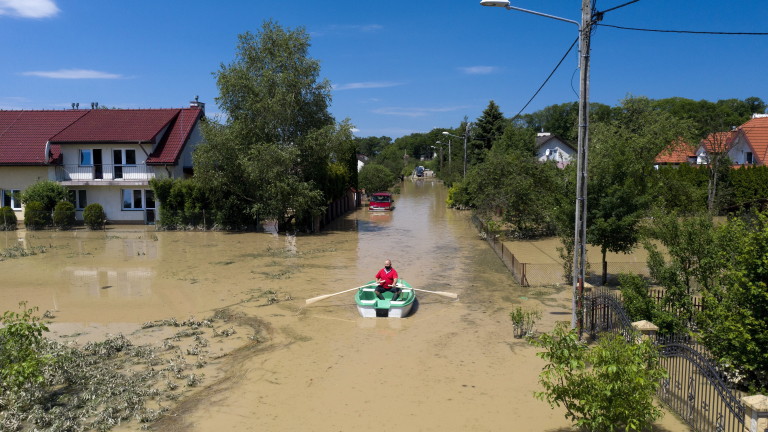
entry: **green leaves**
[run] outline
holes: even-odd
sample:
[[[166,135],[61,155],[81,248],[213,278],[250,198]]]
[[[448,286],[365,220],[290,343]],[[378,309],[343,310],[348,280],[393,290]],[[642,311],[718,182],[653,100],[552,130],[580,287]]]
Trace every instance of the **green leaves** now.
[[[4,325],[0,330],[0,390],[0,394],[18,390],[28,385],[41,385],[44,381],[43,368],[52,360],[40,353],[40,348],[43,340],[42,333],[48,331],[47,326],[34,314],[38,307],[26,308],[26,301],[18,304],[22,313],[6,311],[0,319],[0,324]]]
[[[658,352],[650,342],[628,342],[620,335],[602,334],[597,345],[590,347],[579,341],[576,332],[569,330],[561,322],[551,334],[545,334],[537,339],[531,339],[531,344],[545,349],[537,355],[548,362],[539,376],[539,381],[545,391],[535,393],[535,397],[548,402],[552,406],[563,406],[566,410],[566,418],[572,420],[576,426],[595,431],[641,431],[662,415],[661,409],[654,404],[654,395],[665,372],[658,364]]]

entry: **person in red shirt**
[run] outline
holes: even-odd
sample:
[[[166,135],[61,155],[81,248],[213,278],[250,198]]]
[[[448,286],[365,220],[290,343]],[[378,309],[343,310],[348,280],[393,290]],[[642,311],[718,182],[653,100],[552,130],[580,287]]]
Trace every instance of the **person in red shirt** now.
[[[378,298],[384,299],[382,292],[389,291],[393,293],[391,301],[395,301],[400,295],[401,289],[396,286],[398,281],[398,273],[392,266],[390,260],[386,260],[384,266],[376,275],[376,281],[378,285],[375,291]]]

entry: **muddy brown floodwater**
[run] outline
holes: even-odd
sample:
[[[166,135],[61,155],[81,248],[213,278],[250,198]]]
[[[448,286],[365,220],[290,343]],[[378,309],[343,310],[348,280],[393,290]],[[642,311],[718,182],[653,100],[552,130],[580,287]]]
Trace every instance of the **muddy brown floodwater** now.
[[[151,227],[110,227],[105,231],[49,231],[0,233],[0,249],[22,244],[29,248],[45,247],[45,253],[0,262],[0,310],[16,310],[21,299],[53,314],[50,337],[88,341],[119,333],[142,343],[158,343],[151,332],[140,330],[143,322],[172,318],[205,317],[222,308],[265,322],[267,340],[251,341],[245,333],[232,340],[242,348],[229,347],[199,387],[188,392],[151,430],[166,431],[342,431],[365,430],[447,431],[571,431],[562,411],[532,397],[543,362],[535,356],[536,349],[513,337],[509,313],[517,304],[539,309],[543,314],[537,330],[549,331],[557,320],[570,320],[570,300],[568,288],[520,288],[470,224],[466,213],[445,209],[446,190],[439,182],[406,180],[392,213],[372,214],[363,208],[335,222],[318,236],[288,236],[271,233],[157,232]],[[304,299],[356,287],[370,280],[386,259],[391,259],[401,276],[416,288],[458,293],[458,300],[421,292],[414,312],[406,319],[360,318],[350,292],[304,307]],[[688,430],[668,413],[655,430],[670,431]],[[140,429],[134,422],[116,428],[123,431]]]

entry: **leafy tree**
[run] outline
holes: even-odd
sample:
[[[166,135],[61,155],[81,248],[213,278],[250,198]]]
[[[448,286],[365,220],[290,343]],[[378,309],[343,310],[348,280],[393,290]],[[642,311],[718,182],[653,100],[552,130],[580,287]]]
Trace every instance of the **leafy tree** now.
[[[37,307],[27,308],[26,302],[19,302],[20,312],[6,311],[0,319],[0,371],[0,396],[13,396],[14,393],[27,386],[42,384],[45,379],[43,371],[44,367],[50,363],[51,359],[42,354],[43,333],[48,331],[47,326],[35,314]]]
[[[530,156],[512,152],[506,153],[498,146],[489,152],[486,161],[471,168],[465,181],[468,194],[471,198],[469,205],[477,209],[480,214],[485,216],[500,215],[502,220],[510,224],[514,235],[527,238],[554,233],[555,224],[553,210],[559,203],[557,192],[561,173],[554,164],[540,164]]]
[[[612,334],[602,334],[596,346],[589,348],[580,341],[576,332],[559,323],[551,334],[544,334],[530,342],[545,350],[536,354],[547,362],[539,377],[540,384],[544,387],[544,391],[535,393],[536,397],[549,403],[551,407],[562,406],[566,409],[566,417],[579,427],[587,430],[604,431],[640,431],[651,425],[653,421],[661,417],[663,412],[654,402],[654,396],[665,373],[658,361],[659,355],[655,346],[650,341],[634,342],[625,340],[623,336]]]
[[[41,204],[43,209],[49,213],[53,211],[57,203],[61,201],[68,201],[69,197],[68,191],[65,187],[54,181],[48,180],[43,180],[30,185],[27,189],[22,192],[21,197],[23,203],[26,204],[30,202],[37,202]]]
[[[386,146],[392,144],[392,138],[385,136],[379,137],[372,137],[356,138],[354,139],[358,153],[371,157],[376,156]]]
[[[210,189],[226,225],[234,226],[253,225],[264,219],[275,219],[282,230],[294,219],[306,228],[314,215],[321,213],[332,194],[322,188],[328,184],[330,166],[335,162],[349,163],[354,156],[354,145],[338,146],[338,140],[352,142],[351,127],[347,122],[337,126],[327,109],[330,103],[330,82],[319,79],[320,66],[318,61],[309,57],[309,36],[304,27],[288,31],[272,21],[266,21],[257,34],[247,32],[240,35],[235,59],[230,65],[222,65],[216,75],[220,96],[215,99],[228,118],[225,124],[210,122],[203,129],[206,140],[195,152],[196,176],[205,187]],[[335,142],[324,141],[331,136]]]
[[[367,192],[365,193],[373,193],[387,190],[395,184],[395,175],[383,165],[368,163],[359,171],[359,186]]]
[[[756,214],[747,220],[735,219],[718,228],[715,244],[719,252],[717,269],[722,270],[716,274],[721,277],[721,283],[708,287],[704,292],[703,310],[700,321],[701,334],[704,342],[713,354],[727,367],[735,369],[738,377],[743,380],[741,384],[752,391],[768,391],[768,356],[765,351],[768,341],[768,214]]]
[[[602,256],[602,280],[605,285],[607,278],[607,252],[629,253],[639,242],[639,224],[650,205],[649,187],[654,158],[668,143],[688,133],[687,124],[655,108],[647,98],[627,98],[609,123],[596,123],[591,136],[588,185],[588,217],[587,242],[600,248]]]

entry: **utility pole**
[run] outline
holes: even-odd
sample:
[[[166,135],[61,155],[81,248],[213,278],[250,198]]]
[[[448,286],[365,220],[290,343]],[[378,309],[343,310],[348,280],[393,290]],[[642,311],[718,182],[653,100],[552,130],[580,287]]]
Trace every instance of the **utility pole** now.
[[[589,75],[590,53],[590,39],[592,28],[592,0],[582,0],[582,15],[579,38],[580,80],[577,167],[577,182],[574,237],[573,286],[573,311],[571,328],[578,328],[580,335],[583,329],[583,292],[585,276],[586,260],[587,197],[588,148],[589,144],[588,136],[589,116]]]

